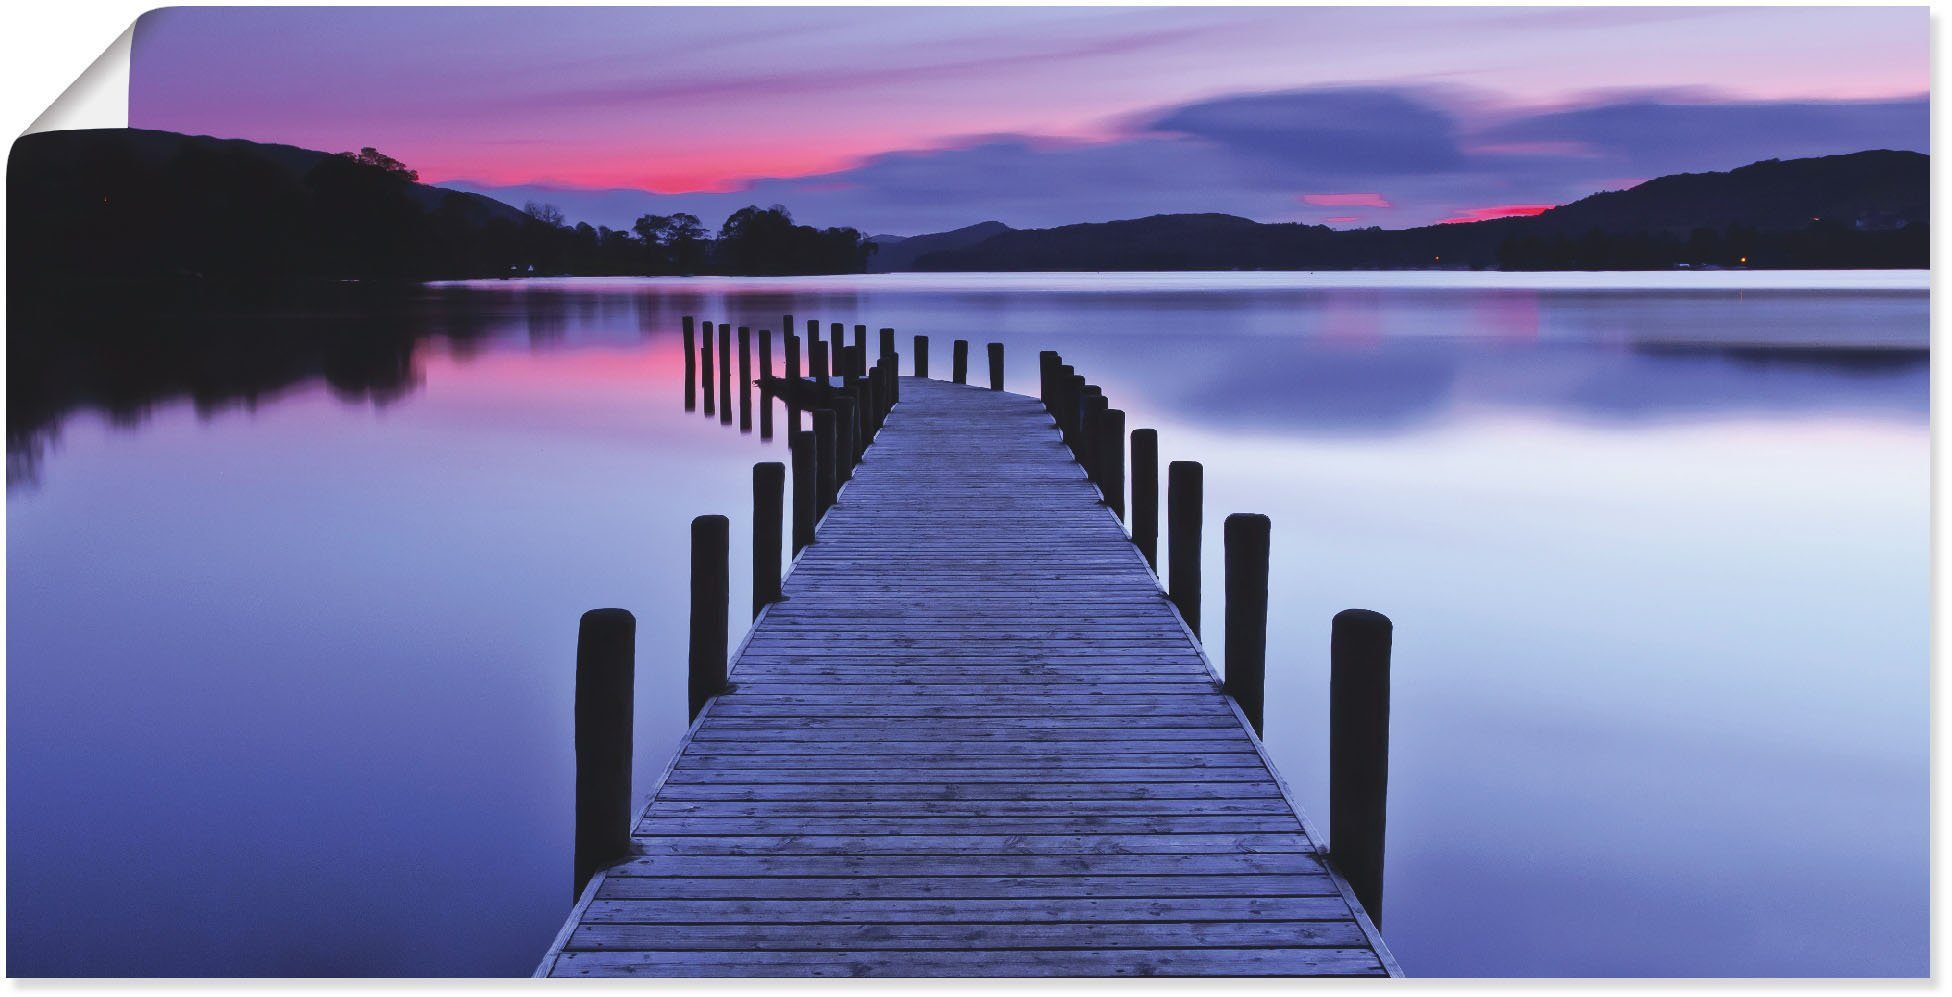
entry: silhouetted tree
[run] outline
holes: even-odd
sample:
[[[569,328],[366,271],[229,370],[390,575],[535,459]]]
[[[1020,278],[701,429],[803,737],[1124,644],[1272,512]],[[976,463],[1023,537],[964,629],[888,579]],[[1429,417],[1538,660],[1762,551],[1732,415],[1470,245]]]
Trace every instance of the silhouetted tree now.
[[[418,172],[408,167],[400,161],[380,152],[373,147],[364,147],[357,153],[346,152],[338,153],[340,157],[377,169],[410,182],[417,182],[419,178]]]

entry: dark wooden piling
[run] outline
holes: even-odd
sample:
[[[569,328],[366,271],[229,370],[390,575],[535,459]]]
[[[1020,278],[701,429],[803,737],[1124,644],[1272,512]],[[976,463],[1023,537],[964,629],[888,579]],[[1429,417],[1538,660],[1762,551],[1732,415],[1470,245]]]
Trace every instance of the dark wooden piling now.
[[[1203,467],[1198,461],[1174,461],[1169,464],[1167,496],[1169,595],[1195,636],[1200,633],[1201,573],[1201,531],[1203,511]]]
[[[1044,405],[1047,412],[1054,414],[1052,403],[1052,379],[1055,368],[1061,361],[1057,351],[1044,350],[1039,352],[1039,399]]]
[[[832,372],[835,377],[850,376],[846,348],[845,326],[841,322],[830,323],[829,334],[830,338],[829,355]]]
[[[684,358],[684,406],[686,411],[693,411],[697,404],[696,366],[697,362],[694,320],[693,316],[682,316],[682,338]]]
[[[729,607],[729,520],[723,515],[704,515],[693,519],[691,537],[691,601],[689,627],[689,658],[688,681],[689,719],[695,720],[707,701],[725,689],[727,670],[727,635]]]
[[[1118,409],[1108,409],[1099,414],[1099,419],[1096,461],[1099,469],[1101,491],[1106,503],[1122,522],[1126,517],[1125,485],[1126,471],[1125,447],[1126,433],[1126,413]]]
[[[789,433],[788,446],[792,464],[792,535],[793,552],[796,557],[804,548],[813,543],[819,510],[818,473],[816,447],[812,432],[795,431]]]
[[[1076,393],[1076,374],[1072,365],[1059,363],[1053,370],[1052,387],[1052,412],[1053,420],[1064,442],[1069,445],[1072,441],[1078,414],[1078,399]]]
[[[1086,384],[1083,388],[1080,416],[1080,430],[1074,449],[1075,458],[1086,470],[1090,479],[1104,491],[1105,485],[1098,461],[1100,455],[1099,438],[1100,417],[1108,410],[1109,405],[1100,388],[1096,385]]]
[[[809,352],[809,376],[818,381],[826,381],[829,376],[828,351],[825,342],[816,338],[810,338],[808,346]]]
[[[867,337],[868,327],[863,324],[856,324],[854,328],[854,334],[853,347],[856,352],[856,358],[857,365],[852,372],[854,376],[865,376],[867,368],[865,361],[867,355]]]
[[[1224,626],[1225,640],[1224,689],[1238,704],[1257,735],[1263,732],[1270,540],[1270,518],[1260,514],[1230,514],[1224,522],[1225,590]]]
[[[879,360],[885,362],[896,356],[895,333],[894,328],[884,327],[878,330],[879,342]]]
[[[990,386],[991,390],[1000,391],[1004,390],[1004,346],[1000,343],[993,342],[987,344]]]
[[[703,399],[703,414],[710,415],[715,414],[713,323],[705,322],[702,330],[703,334],[700,350],[701,363],[699,376]]]
[[[630,855],[633,730],[635,619],[624,609],[608,608],[588,611],[581,617],[578,636],[574,701],[574,738],[576,777],[572,898],[579,897],[594,873]]]
[[[835,474],[837,487],[851,479],[857,451],[858,416],[854,398],[844,395],[834,400],[833,409],[835,416]]]
[[[772,354],[772,332],[767,329],[759,329],[758,373],[763,378],[773,377]],[[762,439],[771,439],[773,432],[773,419],[774,401],[771,396],[763,392],[759,392],[756,400],[759,407],[759,421],[760,435]]]
[[[952,379],[955,384],[967,384],[969,343],[965,340],[959,339],[953,341],[952,350]]]
[[[914,339],[914,376],[920,378],[928,378],[928,351],[929,341],[926,335],[916,335]]]
[[[816,409],[811,412],[813,429],[817,493],[818,500],[815,522],[835,504],[840,478],[838,468],[838,414],[832,409]]]
[[[1158,430],[1148,428],[1133,430],[1130,437],[1130,521],[1132,538],[1149,565],[1156,571],[1158,566],[1159,492],[1158,469]]]
[[[1330,750],[1330,856],[1377,927],[1382,923],[1389,741],[1390,667],[1393,627],[1389,618],[1370,610],[1348,609],[1333,618],[1331,639]]]
[[[739,326],[737,330],[739,350],[738,361],[739,397],[739,423],[741,431],[749,431],[752,427],[752,394],[753,390],[751,329],[747,326]]]
[[[753,466],[752,593],[753,599],[752,611],[755,619],[763,607],[779,600],[782,571],[782,533],[785,481],[785,465],[779,462],[762,462]]]
[[[878,378],[868,375],[857,382],[857,389],[860,399],[861,445],[862,451],[870,444],[878,428],[879,415]]]
[[[733,404],[731,390],[731,325],[721,322],[718,326],[718,374],[719,416],[721,424],[727,424],[731,422]]]

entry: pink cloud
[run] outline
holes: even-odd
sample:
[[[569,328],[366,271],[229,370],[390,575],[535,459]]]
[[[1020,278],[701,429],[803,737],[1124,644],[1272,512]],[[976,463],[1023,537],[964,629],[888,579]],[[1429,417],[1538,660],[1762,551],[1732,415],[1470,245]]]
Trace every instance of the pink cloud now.
[[[1330,207],[1361,207],[1388,208],[1392,207],[1391,203],[1379,193],[1371,192],[1354,192],[1350,193],[1310,193],[1301,195],[1301,200],[1308,205]]]
[[[1557,206],[1550,204],[1509,204],[1478,208],[1465,209],[1460,213],[1440,221],[1436,224],[1456,224],[1512,217],[1526,217],[1538,215]]]

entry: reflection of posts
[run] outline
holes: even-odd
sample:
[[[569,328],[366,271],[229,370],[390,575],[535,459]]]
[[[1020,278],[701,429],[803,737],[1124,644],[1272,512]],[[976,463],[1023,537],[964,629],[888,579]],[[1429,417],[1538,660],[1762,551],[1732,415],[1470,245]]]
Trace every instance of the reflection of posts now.
[[[1393,626],[1387,617],[1371,611],[1351,608],[1334,616],[1331,639],[1330,822],[1330,858],[1376,926],[1381,926],[1385,842],[1389,736],[1390,662]]]

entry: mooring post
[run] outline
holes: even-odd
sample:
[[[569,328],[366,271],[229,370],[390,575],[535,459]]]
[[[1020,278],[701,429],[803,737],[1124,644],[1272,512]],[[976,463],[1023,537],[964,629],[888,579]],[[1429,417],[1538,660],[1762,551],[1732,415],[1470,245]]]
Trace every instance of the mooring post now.
[[[1203,488],[1203,467],[1198,461],[1172,461],[1168,468],[1168,548],[1170,597],[1195,636],[1200,633],[1200,577]]]
[[[1147,562],[1156,572],[1158,565],[1158,435],[1156,429],[1133,429],[1130,437],[1131,485],[1130,509],[1132,538]]]
[[[752,426],[752,393],[753,389],[751,332],[749,326],[739,326],[737,331],[739,344],[738,375],[740,384],[739,401],[739,423],[742,431],[749,431]]]
[[[889,405],[890,411],[900,400],[900,377],[899,373],[900,355],[896,353],[889,356],[886,363],[884,376],[887,381],[889,389]]]
[[[952,350],[952,381],[957,384],[967,384],[968,356],[968,340],[957,339],[953,341]]]
[[[1098,417],[1108,410],[1108,402],[1098,385],[1086,384],[1083,389],[1080,422],[1081,431],[1074,447],[1075,458],[1087,468],[1093,482],[1103,487],[1103,482],[1100,470],[1096,465],[1099,450],[1097,436],[1099,422]]]
[[[987,344],[990,384],[991,390],[1000,391],[1004,390],[1004,347],[1002,343],[993,342]]]
[[[790,322],[784,335],[785,367],[785,375],[788,379],[796,381],[801,378],[800,341],[797,333],[793,331]],[[792,400],[785,400],[785,407],[788,419],[788,430],[789,434],[801,431],[802,427],[799,407]]]
[[[719,415],[721,424],[730,424],[733,404],[731,392],[731,326],[727,323],[719,323],[718,328],[718,373]]]
[[[729,520],[723,515],[703,515],[693,519],[691,535],[691,602],[689,626],[689,668],[688,679],[689,719],[694,721],[708,700],[724,690],[727,672],[727,635],[729,607]]]
[[[686,411],[693,411],[696,407],[697,386],[695,381],[697,365],[694,316],[682,316],[682,338],[684,358],[684,406]]]
[[[1225,658],[1224,691],[1235,700],[1258,736],[1263,732],[1267,614],[1271,523],[1266,515],[1237,513],[1229,515],[1224,522],[1223,535],[1225,562]]]
[[[840,478],[838,468],[838,417],[835,409],[811,409],[813,430],[818,504],[814,522],[835,504]]]
[[[1330,750],[1330,857],[1378,928],[1382,923],[1388,765],[1392,623],[1384,614],[1351,608],[1333,618],[1331,639]]]
[[[879,359],[886,362],[896,355],[895,339],[895,329],[888,327],[878,329],[879,341]]]
[[[864,455],[867,444],[867,414],[868,403],[863,382],[856,380],[845,389],[846,396],[853,404],[853,450],[851,467],[859,464]],[[851,479],[851,468],[848,477]]]
[[[1052,379],[1054,370],[1060,361],[1057,351],[1044,350],[1039,352],[1039,398],[1048,412],[1054,414],[1052,404]]]
[[[710,416],[715,413],[714,392],[714,345],[713,322],[704,322],[701,349],[700,387],[703,393],[703,413]]]
[[[755,619],[763,607],[780,599],[782,568],[781,557],[785,475],[785,465],[779,462],[760,462],[753,466],[753,495],[752,574],[753,614]]]
[[[829,355],[833,375],[837,377],[850,376],[851,372],[848,366],[848,356],[846,352],[845,327],[843,323],[834,322],[830,324],[830,342]]]
[[[857,361],[860,365],[855,368],[854,372],[856,376],[865,376],[866,369],[865,360],[867,354],[866,343],[868,328],[865,324],[855,324],[854,329],[854,348],[858,355]]]
[[[877,396],[878,380],[871,376],[860,378],[856,389],[860,396],[861,446],[863,451],[871,444],[877,429],[879,401]]]
[[[759,423],[761,439],[771,440],[773,432],[773,414],[774,406],[772,397],[764,392],[758,391],[756,400],[759,407]],[[767,329],[759,329],[759,373],[762,378],[769,378],[773,376],[772,359],[772,332]]]
[[[835,418],[835,468],[836,488],[850,480],[857,450],[856,436],[858,431],[858,419],[855,400],[848,394],[844,393],[832,401]]]
[[[915,335],[914,340],[914,376],[921,378],[928,378],[928,349],[929,341],[927,335]]]
[[[808,351],[809,376],[818,381],[825,383],[829,376],[828,354],[826,344],[822,340],[815,338],[809,338]]]
[[[633,741],[634,661],[635,619],[626,609],[606,608],[584,612],[579,623],[574,700],[574,738],[576,777],[572,898],[579,897],[594,873],[627,856],[631,849],[631,772]]]
[[[1073,394],[1073,380],[1076,372],[1071,365],[1060,362],[1054,366],[1052,377],[1052,416],[1064,442],[1068,445],[1071,441],[1072,421],[1076,409],[1077,401]]]
[[[1101,488],[1106,502],[1116,516],[1122,521],[1126,518],[1125,487],[1125,459],[1126,413],[1118,409],[1107,409],[1099,415],[1099,433],[1097,461],[1101,478]]]
[[[814,541],[814,529],[818,513],[817,469],[815,443],[812,433],[794,430],[788,433],[788,447],[792,465],[792,543],[795,556]]]

